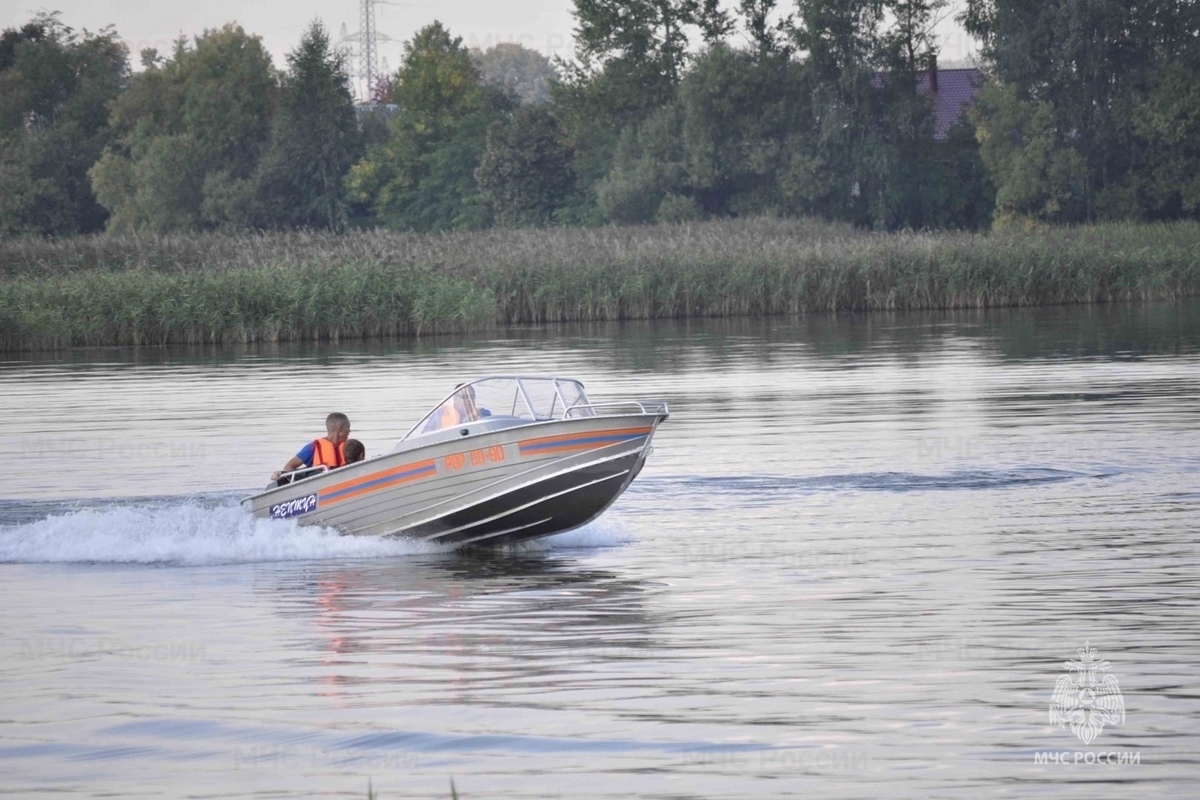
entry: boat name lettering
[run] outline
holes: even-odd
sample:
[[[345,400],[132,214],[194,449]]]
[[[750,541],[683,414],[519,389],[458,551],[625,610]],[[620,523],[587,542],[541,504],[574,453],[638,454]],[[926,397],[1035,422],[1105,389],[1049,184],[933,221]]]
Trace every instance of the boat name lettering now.
[[[284,519],[307,513],[316,509],[318,505],[318,496],[315,492],[308,495],[271,506],[270,511],[270,519]]]

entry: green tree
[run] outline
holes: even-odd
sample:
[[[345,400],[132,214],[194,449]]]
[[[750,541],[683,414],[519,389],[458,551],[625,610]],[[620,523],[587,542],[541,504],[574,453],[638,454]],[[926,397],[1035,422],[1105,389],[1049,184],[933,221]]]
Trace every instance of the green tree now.
[[[623,129],[639,123],[648,113],[615,71],[594,68],[586,58],[574,63],[560,62],[560,79],[551,85],[551,105],[571,152],[578,189],[574,201],[561,211],[562,220],[582,224],[598,224],[604,219],[595,202],[595,190],[598,183],[611,169],[618,140]]]
[[[575,13],[578,23],[576,38],[584,57],[600,59],[605,64],[620,62],[637,69],[646,77],[652,77],[655,84],[669,86],[677,84],[682,76],[690,42],[698,31],[705,43],[712,44],[720,40],[732,28],[728,14],[720,9],[718,0],[575,0]]]
[[[728,14],[719,8],[718,0],[575,0],[576,36],[578,55],[576,82],[581,82],[601,71],[606,79],[596,84],[603,92],[609,112],[616,115],[618,129],[670,99],[674,89],[682,79],[688,59],[689,45],[697,39],[709,44],[717,42],[733,27]]]
[[[743,52],[717,42],[693,58],[671,98],[626,126],[614,141],[608,169],[593,184],[597,207],[605,219],[623,222],[778,212],[818,215],[884,229],[937,226],[973,227],[986,222],[992,204],[971,125],[958,126],[946,141],[935,141],[931,103],[919,85],[937,54],[932,30],[944,0],[801,0],[794,17],[780,17],[769,0],[746,0],[738,8],[753,45]],[[610,77],[606,68],[587,89]]]
[[[521,106],[509,120],[493,122],[488,130],[486,146],[476,176],[481,191],[498,223],[509,226],[543,225],[551,221],[554,212],[564,206],[574,187],[574,178],[571,168],[571,154],[562,138],[555,117],[543,106]]]
[[[1142,142],[1144,167],[1135,173],[1137,195],[1148,219],[1170,219],[1182,216],[1200,216],[1200,67],[1195,56],[1172,61],[1150,75],[1145,90],[1136,100],[1131,112],[1134,135]]]
[[[343,56],[331,48],[328,34],[320,22],[314,21],[305,32],[297,48],[287,55],[289,67],[267,149],[258,166],[257,183],[259,221],[266,226],[341,229],[346,225],[348,204],[345,180],[350,168],[361,155],[361,141],[354,104]]]
[[[735,215],[761,213],[779,209],[776,175],[785,141],[803,123],[809,102],[803,91],[802,69],[789,58],[785,49],[777,53],[757,47],[753,52],[737,51],[723,45],[714,45],[699,58],[679,89],[679,102],[683,111],[681,134],[689,185],[682,193],[692,198],[707,215]]]
[[[792,52],[793,16],[789,14],[772,23],[772,18],[776,12],[777,0],[739,0],[739,10],[744,26],[752,41],[754,50],[760,58],[775,56],[789,57]]]
[[[1021,100],[1014,86],[996,83],[986,86],[981,93],[978,112],[984,122],[979,131],[982,159],[996,182],[996,204],[999,223],[1006,224],[1024,218],[1056,223],[1079,221],[1085,214],[1086,163],[1081,154],[1064,141],[1056,127],[1054,106],[1048,101]]]
[[[111,213],[109,230],[147,230],[161,232],[223,227],[245,227],[254,204],[255,173],[269,133],[279,88],[269,57],[258,38],[245,33],[238,25],[228,25],[196,37],[191,48],[184,39],[177,42],[173,57],[157,65],[153,60],[129,90],[120,95],[111,107],[110,123],[117,137],[89,173],[98,198]]]
[[[1175,134],[1190,127],[1200,109],[1190,87],[1200,61],[1200,7],[1193,3],[1166,3],[1155,0],[1097,0],[1083,4],[1066,0],[970,0],[963,22],[984,44],[982,50],[1001,86],[982,120],[991,140],[1013,135],[1026,153],[1024,158],[999,157],[1011,149],[1008,144],[990,144],[989,168],[1015,171],[994,174],[1001,208],[1026,208],[1032,213],[1067,223],[1109,218],[1156,219],[1197,212],[1184,198],[1192,191],[1185,186],[1200,164]]]
[[[625,159],[643,157],[631,155],[637,135],[630,129],[639,125],[661,125],[650,121],[673,97],[688,68],[693,44],[716,44],[733,29],[733,20],[714,0],[575,0],[577,58],[573,63],[560,65],[561,79],[551,88],[555,112],[571,145],[579,189],[577,203],[563,212],[563,218],[591,224],[609,216],[596,203],[601,180],[609,181],[605,187],[606,205],[629,189],[644,182],[646,176],[621,176],[613,172],[619,142],[625,141]],[[647,202],[642,197],[632,208],[639,208]],[[616,212],[628,217],[628,209]]]
[[[5,30],[0,36],[0,187],[0,236],[17,234],[66,235],[102,230],[107,214],[96,200],[86,173],[110,139],[105,106],[116,96],[128,75],[127,51],[111,29],[80,36],[61,22],[56,14],[44,14],[18,29]]]
[[[794,33],[797,50],[804,54],[804,79],[811,101],[810,116],[789,140],[781,167],[780,182],[787,209],[795,213],[820,215],[869,227],[881,224],[880,213],[886,213],[887,183],[893,163],[881,125],[886,113],[883,93],[877,75],[883,64],[879,35],[886,11],[883,3],[872,0],[803,0],[798,4]]]
[[[551,83],[557,78],[557,72],[550,60],[540,53],[516,43],[500,43],[486,50],[471,50],[472,58],[483,82],[517,96],[522,103],[540,103],[549,100]]]
[[[491,222],[488,206],[474,178],[485,146],[488,126],[508,111],[512,104],[505,92],[483,84],[467,50],[459,37],[454,37],[437,21],[419,31],[405,47],[404,62],[394,77],[391,101],[398,106],[387,142],[372,148],[350,171],[348,182],[354,200],[369,208],[386,224],[402,229],[427,230],[483,227]]]
[[[778,166],[786,140],[803,118],[804,100],[798,66],[782,54],[738,51],[716,44],[698,57],[681,85],[676,100],[622,136],[611,171],[597,187],[599,203],[610,220],[641,221],[681,216],[754,214],[779,209],[780,202],[776,182]]]
[[[782,207],[794,213],[816,214],[866,227],[888,229],[983,224],[990,186],[982,178],[977,146],[966,127],[944,141],[935,141],[931,101],[919,87],[929,65],[936,62],[937,50],[933,30],[945,0],[800,0],[793,28],[797,51],[804,54],[801,80],[807,118],[796,125],[782,149],[776,181]]]
[[[630,126],[622,133],[616,148],[612,168],[596,186],[596,203],[605,219],[619,223],[641,223],[655,221],[665,198],[681,198],[688,191],[686,157],[681,136],[683,117],[681,104],[671,103],[652,114],[640,125]]]
[[[944,179],[955,180],[938,169],[937,154],[948,146],[934,140],[934,120],[928,96],[919,92],[918,87],[930,64],[936,64],[938,53],[933,29],[940,11],[947,5],[946,0],[890,0],[887,7],[891,23],[880,30],[878,62],[881,75],[875,88],[882,105],[876,149],[884,178],[874,190],[872,214],[875,226],[890,229],[905,227],[920,228],[938,224],[945,195],[941,185]]]

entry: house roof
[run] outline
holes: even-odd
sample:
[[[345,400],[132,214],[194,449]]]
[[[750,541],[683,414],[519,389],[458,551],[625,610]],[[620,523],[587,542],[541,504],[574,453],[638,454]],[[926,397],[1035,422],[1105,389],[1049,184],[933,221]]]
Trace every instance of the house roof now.
[[[934,121],[934,139],[944,140],[953,126],[960,118],[964,110],[974,105],[975,95],[984,82],[984,75],[980,70],[973,68],[962,68],[958,69],[937,69],[937,91],[933,93],[931,85],[931,71],[924,72],[918,84],[918,94],[932,97]]]

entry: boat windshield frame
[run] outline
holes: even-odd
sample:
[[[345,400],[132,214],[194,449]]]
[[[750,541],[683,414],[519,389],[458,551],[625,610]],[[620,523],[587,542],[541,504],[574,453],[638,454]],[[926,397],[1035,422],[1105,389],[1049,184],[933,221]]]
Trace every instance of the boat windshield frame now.
[[[490,389],[490,384],[513,382],[512,406],[505,417],[528,424],[589,414],[591,406],[582,382],[574,378],[548,375],[488,375],[459,384],[424,416],[401,438],[401,442],[443,431],[456,426],[478,420],[469,419],[443,424],[436,418],[454,403],[456,397],[466,397],[463,390],[470,389],[470,406],[476,407],[476,390],[482,385]],[[536,385],[547,385],[553,388],[553,394],[533,391]],[[542,409],[546,400],[550,401],[549,409]],[[461,410],[464,404],[460,401],[457,408]],[[493,415],[489,410],[485,417]],[[487,409],[480,403],[478,408]]]

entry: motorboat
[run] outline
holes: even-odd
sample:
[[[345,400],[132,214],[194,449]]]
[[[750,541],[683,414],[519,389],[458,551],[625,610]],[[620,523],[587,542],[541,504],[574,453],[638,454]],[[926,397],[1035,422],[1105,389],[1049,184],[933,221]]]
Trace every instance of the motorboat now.
[[[665,401],[621,400],[594,403],[588,399],[582,383],[572,378],[532,375],[486,376],[460,385],[406,433],[390,453],[336,469],[308,468],[281,476],[280,482],[244,500],[255,516],[333,527],[346,534],[407,537],[456,545],[506,545],[565,532],[594,520],[622,494],[645,464],[657,426],[670,415]]]

